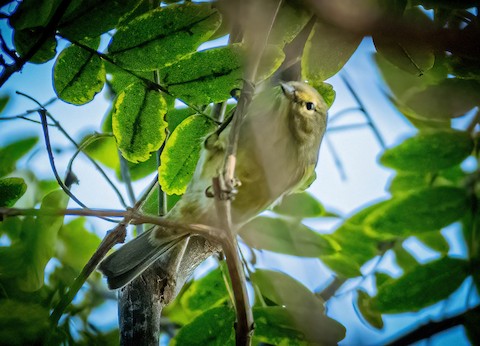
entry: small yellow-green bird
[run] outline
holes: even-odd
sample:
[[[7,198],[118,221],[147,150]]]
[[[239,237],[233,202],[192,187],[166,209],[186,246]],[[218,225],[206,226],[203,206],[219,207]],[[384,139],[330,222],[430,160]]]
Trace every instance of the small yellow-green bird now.
[[[306,83],[292,81],[264,90],[255,96],[241,125],[237,151],[236,178],[242,183],[238,188],[238,193],[232,203],[231,212],[233,229],[237,230],[249,220],[284,196],[307,186],[312,179],[317,162],[321,142],[326,129],[327,117],[327,106],[321,95],[312,87]],[[229,134],[230,125],[218,135],[214,134],[207,138],[193,177],[183,197],[165,217],[168,219],[187,224],[195,223],[217,227],[218,221],[213,198],[207,197],[205,193],[212,184],[212,179],[222,167]],[[100,264],[99,269],[107,278],[108,284],[111,289],[121,288],[135,278],[173,247],[178,246],[182,239],[186,238],[186,234],[156,226],[126,244],[107,258]]]

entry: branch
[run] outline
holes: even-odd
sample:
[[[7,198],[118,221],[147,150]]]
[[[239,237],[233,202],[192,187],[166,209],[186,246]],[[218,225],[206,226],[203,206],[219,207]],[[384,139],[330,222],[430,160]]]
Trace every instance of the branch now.
[[[41,36],[29,50],[23,56],[16,58],[14,63],[10,65],[6,65],[5,68],[0,75],[0,87],[9,79],[11,75],[21,70],[26,63],[34,56],[47,40],[50,37],[55,34],[56,28],[67,9],[72,1],[73,0],[62,0],[56,9],[48,23],[43,30]]]
[[[237,318],[236,329],[236,345],[250,345],[254,327],[253,316],[248,298],[245,275],[238,251],[238,245],[235,232],[231,220],[231,199],[235,190],[235,176],[236,156],[241,125],[254,94],[255,89],[254,85],[259,64],[276,18],[283,0],[279,0],[268,19],[262,18],[267,27],[263,34],[256,33],[250,37],[251,41],[249,47],[251,51],[245,71],[243,88],[234,114],[224,158],[223,174],[213,178],[212,183],[215,201],[215,205],[221,230],[226,237],[221,243],[226,260],[235,300],[235,306]],[[252,6],[259,3],[249,2],[251,14],[256,9]],[[250,34],[253,34],[253,28],[250,27]]]
[[[469,316],[467,315],[473,314],[478,315],[480,312],[480,307],[477,307],[471,310],[456,316],[448,318],[438,322],[430,322],[426,324],[421,326],[405,335],[396,339],[386,345],[392,346],[411,345],[418,341],[429,338],[443,331],[447,330],[456,326],[461,325],[468,324]]]

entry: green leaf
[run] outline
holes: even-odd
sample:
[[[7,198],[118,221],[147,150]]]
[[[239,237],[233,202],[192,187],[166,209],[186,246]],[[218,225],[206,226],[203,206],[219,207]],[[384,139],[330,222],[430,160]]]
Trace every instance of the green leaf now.
[[[443,120],[458,117],[463,115],[470,110],[475,107],[480,103],[480,82],[473,80],[469,80],[457,78],[448,78],[436,84],[427,86],[425,89],[413,92],[405,98],[405,105],[413,110],[422,117]]]
[[[150,156],[152,152],[159,149],[165,139],[165,129],[167,125],[164,120],[164,116],[166,112],[166,102],[160,93],[154,90],[146,89],[142,83],[136,83],[131,85],[122,91],[117,97],[115,101],[114,110],[112,121],[113,132],[117,142],[118,147],[124,157],[131,162],[142,162],[147,160]]]
[[[301,332],[310,344],[337,344],[345,335],[345,328],[339,323],[325,315],[324,302],[299,282],[287,275],[278,272],[266,270],[256,270],[251,277],[253,285],[257,285],[261,293],[265,298],[279,306],[286,308],[292,319],[291,329]]]
[[[474,144],[472,139],[467,132],[452,130],[431,130],[427,132],[421,132],[415,136],[406,140],[399,145],[385,151],[380,160],[383,165],[397,170],[417,172],[423,173],[428,172],[433,172],[454,166],[460,163],[469,156],[472,152]]]
[[[266,307],[253,307],[253,312],[255,324],[255,332],[253,336],[253,340],[260,344],[277,345],[308,345],[305,335],[300,331],[298,330],[297,323],[288,309],[280,306],[270,306]]]
[[[46,0],[41,2],[34,0],[23,0],[18,6],[10,19],[10,25],[16,30],[22,30],[26,29],[46,26],[61,0]]]
[[[37,290],[42,287],[44,280],[44,272],[47,262],[54,256],[57,238],[57,235],[63,223],[64,216],[40,215],[35,219],[34,223],[31,227],[24,229],[20,246],[23,250],[22,261],[23,265],[22,274],[17,277],[17,282],[21,290],[29,292]],[[66,208],[69,198],[62,190],[55,190],[44,197],[40,209],[42,211],[53,211]]]
[[[478,307],[474,309],[466,312],[465,315],[463,325],[466,331],[468,338],[472,345],[476,345],[480,344],[480,331],[478,327],[480,324],[480,313]]]
[[[193,318],[205,311],[213,307],[220,305],[229,299],[228,293],[225,285],[225,281],[222,272],[220,268],[217,268],[199,280],[195,280],[192,284],[184,293],[180,298],[181,306],[188,312],[190,317]]]
[[[332,85],[328,83],[323,82],[319,83],[315,83],[311,85],[320,93],[327,105],[327,109],[331,107],[336,97],[336,93]]]
[[[141,3],[137,0],[104,0],[100,2],[96,0],[81,0],[79,6],[72,11],[68,11],[62,20],[59,26],[59,31],[65,36],[72,40],[81,40],[87,37],[97,37],[106,32],[114,28],[123,16],[134,10]]]
[[[229,99],[231,90],[241,87],[241,82],[243,61],[242,57],[243,49],[238,45],[224,47],[211,49],[192,54],[188,57],[177,62],[172,65],[161,70],[162,82],[170,93],[179,98],[190,103],[199,104],[208,104],[212,102],[221,102]]]
[[[416,190],[424,188],[429,185],[428,177],[425,173],[409,172],[400,171],[396,175],[390,182],[388,190],[395,195],[407,194]]]
[[[397,40],[384,36],[380,34],[373,37],[374,42],[377,52],[383,55],[390,62],[401,69],[413,75],[421,75],[426,71],[432,68],[435,61],[435,57],[433,48],[427,44],[419,44],[407,38],[402,39],[400,35]],[[403,18],[404,21],[423,28],[428,28],[433,26],[433,22],[429,18],[419,7],[405,10]]]
[[[416,267],[399,278],[390,280],[386,282],[379,288],[377,296],[373,298],[372,305],[383,313],[398,313],[416,311],[440,301],[446,298],[457,289],[468,276],[469,268],[469,263],[463,260],[446,257],[417,267]]]
[[[188,2],[184,4],[168,6],[155,9],[138,17],[119,29],[114,35],[108,48],[110,56],[118,63],[133,70],[150,71],[169,65],[183,58],[188,54],[194,52],[199,45],[213,34],[220,24],[221,18],[217,11],[208,5],[196,5]]]
[[[272,218],[263,216],[259,216],[250,221],[238,231],[243,240],[251,247],[301,257],[318,257],[322,255],[330,255],[339,250],[339,246],[327,237],[317,233],[301,223],[300,221],[283,218]]]
[[[234,327],[235,313],[233,309],[227,306],[221,306],[219,307],[215,307],[206,311],[191,322],[180,329],[176,336],[171,340],[170,345],[173,346],[192,346],[196,345],[203,346],[203,345],[220,346],[235,345]]]
[[[166,119],[168,123],[168,128],[171,134],[175,129],[176,127],[186,119],[197,112],[191,108],[187,107],[182,107],[184,108],[176,108],[168,110],[166,115]]]
[[[400,267],[405,271],[411,270],[413,268],[419,265],[419,263],[411,253],[404,249],[401,242],[396,242],[395,246],[394,246],[393,250],[395,254],[396,261],[399,267]]]
[[[277,14],[269,36],[269,44],[277,45],[282,48],[288,43],[289,43],[298,35],[308,22],[312,16],[311,12],[300,1],[294,0],[283,1]]]
[[[116,96],[124,90],[124,89],[132,84],[139,82],[139,77],[144,78],[153,82],[153,75],[152,71],[135,71],[133,74],[111,63],[107,62],[105,64],[106,71],[109,76],[108,80],[108,84]],[[105,132],[109,132],[104,129],[102,130]]]
[[[58,241],[56,245],[56,252],[55,256],[63,263],[75,269],[77,273],[81,271],[97,248],[101,241],[99,237],[85,228],[85,218],[76,218],[61,228],[58,234]]]
[[[27,185],[24,180],[25,179],[12,177],[13,178],[8,178],[0,179],[0,207],[12,207],[21,196],[27,191]]]
[[[366,223],[369,231],[379,234],[389,234],[402,237],[430,231],[436,231],[458,220],[465,214],[469,207],[470,202],[465,190],[460,188],[445,186],[437,186],[416,191],[408,195],[394,198],[390,201],[382,208],[374,212],[367,218]]]
[[[16,162],[32,149],[38,141],[38,137],[28,137],[9,144],[2,148],[0,148],[0,177],[4,176],[11,173],[15,170]]]
[[[97,134],[93,134],[85,137],[82,141],[82,144],[87,141],[91,142],[85,147],[84,152],[107,167],[113,169],[119,169],[120,164],[117,145],[114,136],[98,136]]]
[[[16,301],[8,299],[2,299],[0,302],[0,324],[3,328],[0,328],[0,339],[3,345],[35,345],[44,344],[46,335],[49,329],[49,310],[39,304]]]
[[[25,57],[26,55],[41,37],[43,33],[43,28],[32,28],[20,30],[15,31],[14,36],[14,44],[17,52],[21,57]],[[55,57],[57,45],[57,41],[54,35],[46,39],[44,44],[38,50],[28,61],[31,63],[40,64],[47,62]]]
[[[106,80],[105,67],[102,60],[97,55],[75,45],[72,45],[61,52],[56,61],[54,68],[53,79],[55,91],[59,98],[66,102],[78,105],[82,105],[93,100],[94,96],[102,90]],[[87,42],[93,47],[98,47],[99,39],[94,42]]]
[[[273,211],[280,214],[290,216],[301,219],[306,218],[323,216],[325,214],[325,210],[322,204],[310,194],[306,192],[301,192],[285,196],[278,205],[274,206]]]
[[[276,72],[283,62],[285,58],[285,54],[281,48],[277,46],[269,45],[265,47],[265,48],[262,56],[260,60],[258,70],[256,76],[256,82],[258,83],[265,80],[270,77]]]
[[[313,310],[319,309],[320,313],[324,311],[324,303],[322,299],[316,296],[306,287],[302,283],[283,273],[275,271],[261,269],[257,269],[251,276],[252,283],[258,286],[263,297],[279,306],[289,307],[308,306]]]
[[[336,273],[340,276],[348,278],[362,275],[360,269],[362,265],[379,254],[379,237],[367,234],[364,222],[367,217],[376,210],[383,208],[386,202],[382,202],[373,205],[362,210],[345,221],[335,232],[330,235],[326,236],[340,246],[340,251],[335,254],[328,256],[321,256],[321,260]]]
[[[371,302],[371,297],[361,289],[357,291],[357,306],[363,318],[372,326],[377,329],[382,329],[384,325],[382,317],[379,311],[373,308]]]
[[[314,84],[322,82],[336,74],[346,63],[357,48],[361,41],[362,37],[343,30],[328,24],[321,21],[317,21],[307,41],[301,63],[302,67],[302,71],[304,78]]]
[[[10,98],[8,95],[2,95],[4,96],[0,96],[0,113],[4,111],[6,107],[8,102],[9,102]]]
[[[445,238],[440,231],[435,231],[431,232],[423,233],[415,236],[419,241],[433,250],[438,252],[444,255],[448,254],[450,248],[449,244]]]
[[[200,153],[205,136],[215,130],[216,126],[215,122],[211,119],[202,115],[193,115],[183,121],[175,130],[171,135],[161,155],[161,165],[159,169],[159,182],[165,192],[169,194],[183,194],[187,186],[193,175]]]

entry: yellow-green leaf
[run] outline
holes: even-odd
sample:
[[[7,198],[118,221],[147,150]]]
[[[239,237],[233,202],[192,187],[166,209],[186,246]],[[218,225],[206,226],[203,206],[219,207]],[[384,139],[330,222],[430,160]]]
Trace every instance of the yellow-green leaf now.
[[[308,80],[312,83],[318,83],[322,82],[336,74],[346,63],[357,48],[361,41],[362,37],[343,30],[321,21],[317,21],[307,41],[301,63],[302,65],[302,71],[304,79]]]
[[[0,207],[9,207],[13,206],[18,199],[26,192],[27,186],[24,180],[25,179],[12,177],[8,178],[0,179]]]
[[[101,91],[105,83],[106,77],[104,62],[95,54],[75,45],[72,45],[62,51],[58,57],[54,67],[53,79],[55,91],[59,98],[66,102],[78,105],[82,105],[91,101],[97,93]],[[89,43],[93,47],[97,47],[99,43],[99,39]]]
[[[134,162],[142,162],[147,160],[151,155],[151,153],[159,149],[165,139],[165,129],[167,125],[163,118],[167,109],[165,100],[158,91],[148,89],[141,83],[137,83],[129,86],[120,93],[115,100],[114,111],[112,121],[113,132],[122,155],[128,160]]]
[[[159,168],[159,182],[165,192],[169,194],[183,194],[187,186],[193,175],[200,153],[204,139],[210,133],[215,130],[216,124],[212,119],[202,115],[193,115],[184,120],[175,130],[171,135],[161,155],[161,165]]]
[[[208,4],[197,5],[187,2],[183,4],[167,6],[155,9],[136,18],[124,26],[120,27],[113,37],[108,49],[110,55],[117,63],[134,70],[149,71],[163,67],[184,58],[188,54],[194,52],[197,47],[214,33],[221,23],[221,18],[218,12]]]

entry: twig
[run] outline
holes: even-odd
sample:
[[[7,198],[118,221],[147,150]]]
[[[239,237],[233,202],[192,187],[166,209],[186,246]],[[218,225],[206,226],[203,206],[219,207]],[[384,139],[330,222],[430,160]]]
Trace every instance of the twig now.
[[[472,120],[468,126],[466,130],[467,133],[473,134],[474,131],[476,126],[480,121],[480,107],[475,114],[475,115]]]
[[[213,178],[212,183],[215,200],[215,207],[218,215],[219,225],[226,237],[225,241],[221,244],[225,256],[234,294],[237,319],[236,330],[236,345],[250,345],[254,327],[252,311],[248,299],[245,276],[238,252],[238,246],[231,220],[231,194],[235,188],[235,169],[239,135],[242,122],[254,94],[254,84],[261,57],[282,2],[279,0],[271,18],[267,21],[269,25],[264,35],[260,35],[252,45],[252,54],[247,64],[244,76],[244,83],[231,126],[229,138],[226,149],[223,170],[223,174]]]
[[[97,140],[101,138],[110,137],[113,135],[109,134],[95,134],[87,139],[85,142],[79,145],[75,142],[73,142],[77,149],[73,156],[71,158],[67,166],[66,174],[67,176],[72,172],[72,168],[73,162],[80,152],[84,153],[90,161],[96,163],[93,159],[88,156],[84,151],[88,146]],[[112,188],[116,194],[119,200],[123,207],[127,208],[128,206],[123,198],[123,197],[119,190],[102,169],[99,169],[100,174],[105,178],[107,182]],[[54,125],[58,128],[62,128],[60,127]]]
[[[336,150],[334,145],[332,144],[330,139],[328,135],[324,138],[325,143],[332,155],[333,160],[336,167],[339,172],[341,180],[345,181],[347,180],[347,176],[342,163]]]
[[[385,345],[393,346],[410,345],[415,343],[418,341],[429,338],[443,331],[454,327],[460,325],[468,323],[469,317],[468,315],[471,314],[474,316],[480,313],[480,307],[477,306],[476,308],[453,317],[448,318],[438,322],[430,322],[426,324],[421,326],[405,335],[401,337],[397,336],[393,338],[394,340]]]
[[[370,126],[376,138],[383,149],[385,149],[386,145],[380,133],[374,124],[372,119],[365,106],[357,93],[352,86],[345,71],[339,75],[344,83],[351,95],[352,95],[359,106],[359,109],[364,115],[367,120],[368,125]]]
[[[73,0],[62,0],[55,10],[51,18],[48,23],[42,31],[40,38],[38,39],[26,53],[26,54],[16,59],[14,63],[10,65],[6,65],[5,68],[0,75],[0,87],[8,80],[13,73],[20,71],[27,62],[34,56],[47,40],[50,37],[55,33],[58,24],[72,1]]]
[[[128,196],[131,204],[133,205],[136,203],[136,199],[135,195],[131,181],[131,177],[130,172],[127,161],[126,160],[122,155],[120,151],[118,151],[118,155],[120,164],[120,170],[122,179],[125,184],[127,191]]]

